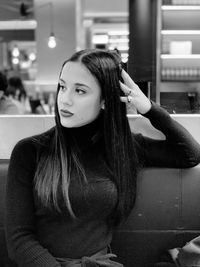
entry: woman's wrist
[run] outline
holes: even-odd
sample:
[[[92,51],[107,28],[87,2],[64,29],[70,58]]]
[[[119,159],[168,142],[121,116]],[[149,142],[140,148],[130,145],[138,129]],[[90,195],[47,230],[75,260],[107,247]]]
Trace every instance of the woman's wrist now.
[[[151,110],[152,105],[151,101],[147,98],[147,99],[143,105],[141,106],[140,110],[138,110],[141,115],[145,115],[147,113]]]

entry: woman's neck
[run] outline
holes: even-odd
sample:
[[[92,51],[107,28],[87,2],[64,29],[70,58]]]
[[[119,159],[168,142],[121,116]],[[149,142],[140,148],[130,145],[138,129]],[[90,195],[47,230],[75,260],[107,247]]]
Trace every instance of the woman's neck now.
[[[96,142],[97,139],[99,138],[100,134],[103,130],[103,116],[101,113],[96,119],[89,123],[85,125],[79,127],[69,128],[65,128],[64,131],[66,136],[70,135],[80,148],[83,148]]]

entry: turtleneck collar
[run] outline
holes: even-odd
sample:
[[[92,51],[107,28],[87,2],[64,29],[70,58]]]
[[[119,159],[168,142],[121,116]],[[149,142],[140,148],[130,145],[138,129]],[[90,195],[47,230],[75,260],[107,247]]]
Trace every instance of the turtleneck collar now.
[[[101,112],[98,117],[93,121],[85,125],[79,127],[71,128],[64,128],[64,133],[66,137],[70,135],[75,141],[81,150],[82,149],[83,149],[94,143],[99,139],[101,132],[102,130],[103,132],[103,115]]]

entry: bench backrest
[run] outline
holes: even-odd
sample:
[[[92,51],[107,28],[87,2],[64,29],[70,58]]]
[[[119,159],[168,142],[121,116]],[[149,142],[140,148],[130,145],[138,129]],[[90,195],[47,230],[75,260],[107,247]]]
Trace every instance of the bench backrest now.
[[[137,197],[135,206],[126,223],[118,229],[114,234],[112,245],[113,251],[119,256],[119,260],[127,267],[152,267],[154,263],[159,261],[159,256],[167,249],[178,246],[182,246],[187,242],[196,236],[200,235],[200,180],[200,165],[195,167],[188,169],[167,169],[149,168],[142,171],[138,178]],[[5,239],[4,228],[5,190],[7,171],[9,160],[0,160],[0,267],[9,267]]]

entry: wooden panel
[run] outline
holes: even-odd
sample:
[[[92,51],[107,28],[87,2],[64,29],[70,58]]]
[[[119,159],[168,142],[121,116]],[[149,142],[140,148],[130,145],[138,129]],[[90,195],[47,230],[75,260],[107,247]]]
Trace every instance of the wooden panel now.
[[[0,159],[9,159],[10,157],[11,152],[14,146],[17,142],[18,141],[23,138],[44,132],[47,128],[51,128],[49,127],[54,124],[53,115],[51,121],[53,122],[48,121],[48,116],[41,116],[37,115],[39,116],[0,116]]]
[[[32,116],[26,115],[28,116],[0,116],[0,159],[9,159],[12,150],[17,141],[25,137],[41,133],[51,128],[55,123],[54,116],[39,115],[35,116],[31,115]],[[158,139],[165,139],[164,135],[150,124],[149,120],[139,115],[130,115],[129,119],[131,130],[136,133],[141,133],[147,136]],[[196,140],[200,143],[200,134],[199,136],[200,128],[200,115],[174,115],[172,117],[183,125],[193,135]]]

